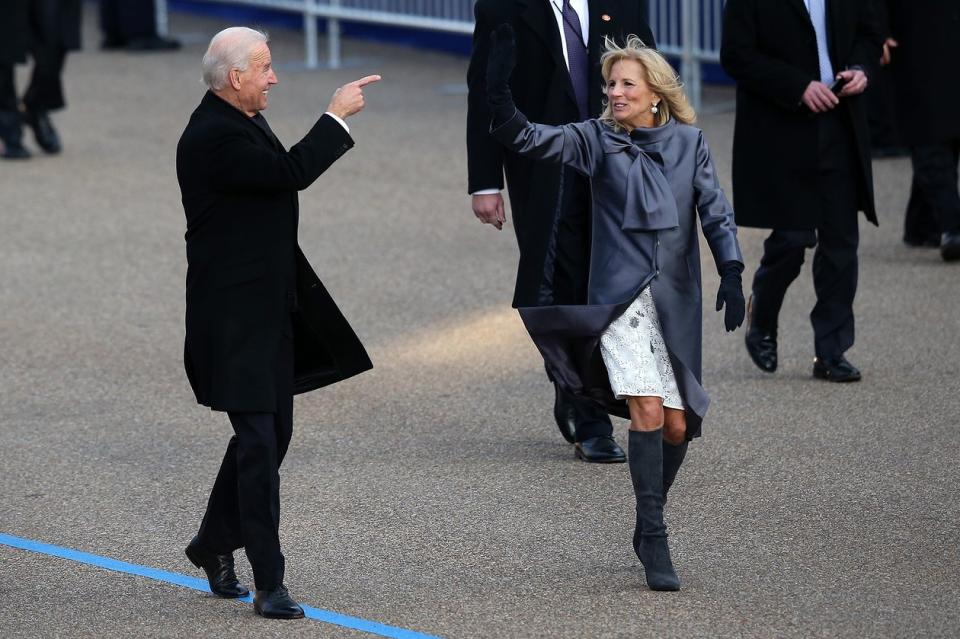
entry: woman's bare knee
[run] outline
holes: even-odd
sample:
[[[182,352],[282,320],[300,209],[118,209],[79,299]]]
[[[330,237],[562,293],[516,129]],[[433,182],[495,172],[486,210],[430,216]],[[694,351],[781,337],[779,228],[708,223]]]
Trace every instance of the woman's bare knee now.
[[[681,410],[669,408],[664,408],[664,429],[663,436],[666,441],[673,445],[678,445],[684,442],[686,438],[686,429],[685,412]]]
[[[631,397],[627,399],[630,415],[630,429],[640,431],[650,431],[660,429],[664,424],[664,413],[662,405],[662,399],[654,396],[643,396],[641,397]]]

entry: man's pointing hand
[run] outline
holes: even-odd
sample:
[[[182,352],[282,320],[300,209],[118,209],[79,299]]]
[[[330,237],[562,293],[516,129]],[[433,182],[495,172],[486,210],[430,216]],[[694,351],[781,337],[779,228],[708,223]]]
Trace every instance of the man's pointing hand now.
[[[365,105],[363,93],[363,87],[381,80],[381,75],[370,75],[344,85],[336,90],[333,95],[327,110],[341,118],[344,119],[357,113],[363,109]]]

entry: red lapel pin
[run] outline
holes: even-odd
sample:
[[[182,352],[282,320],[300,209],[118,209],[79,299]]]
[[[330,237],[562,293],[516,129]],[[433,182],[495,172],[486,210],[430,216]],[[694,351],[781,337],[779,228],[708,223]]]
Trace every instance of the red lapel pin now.
[[[603,14],[601,17],[601,20],[605,22],[607,22],[611,21],[611,16],[607,14]]]

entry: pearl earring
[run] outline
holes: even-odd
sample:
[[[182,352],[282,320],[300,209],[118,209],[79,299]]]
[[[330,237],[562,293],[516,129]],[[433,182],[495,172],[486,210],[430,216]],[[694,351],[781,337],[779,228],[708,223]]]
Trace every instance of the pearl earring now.
[[[659,109],[656,103],[655,103],[651,105],[650,109],[653,114],[657,114]]]

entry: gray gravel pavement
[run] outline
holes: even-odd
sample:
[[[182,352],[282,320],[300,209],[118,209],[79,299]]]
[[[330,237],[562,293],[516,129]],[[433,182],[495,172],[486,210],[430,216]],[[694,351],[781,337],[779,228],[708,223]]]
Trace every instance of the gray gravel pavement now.
[[[706,266],[704,379],[713,399],[701,439],[692,446],[667,510],[682,592],[651,593],[630,547],[632,495],[626,467],[578,463],[550,420],[552,396],[539,359],[510,303],[517,252],[511,229],[499,233],[474,220],[465,191],[464,96],[448,88],[464,82],[466,59],[346,39],[345,55],[361,62],[347,71],[299,71],[300,35],[274,29],[273,49],[281,77],[266,115],[287,146],[299,139],[339,84],[376,71],[385,79],[367,91],[369,108],[350,122],[357,146],[301,196],[301,245],[371,352],[373,372],[297,399],[293,443],[283,470],[282,534],[291,591],[306,604],[442,637],[950,637],[960,635],[960,510],[955,495],[960,478],[960,365],[958,265],[944,265],[936,251],[904,247],[899,238],[910,176],[908,159],[875,162],[880,229],[863,223],[857,343],[848,355],[864,372],[863,383],[839,386],[812,380],[812,285],[808,265],[786,300],[780,325],[781,369],[771,377],[754,368],[743,348],[742,333],[726,334],[712,304],[717,276]],[[87,20],[87,50],[69,58],[66,79],[70,108],[55,117],[66,147],[62,155],[0,165],[0,532],[196,577],[181,551],[195,531],[231,429],[225,417],[195,405],[182,369],[184,224],[174,170],[175,144],[200,96],[199,61],[205,39],[227,24],[173,13],[173,31],[195,35],[183,51],[145,56],[99,52],[93,20]],[[256,618],[248,604],[225,602],[182,588],[0,545],[0,634],[4,637],[370,637],[315,621],[269,622]],[[725,184],[729,185],[733,115],[726,111],[701,118]],[[749,277],[756,267],[764,232],[741,230]],[[731,100],[728,88],[707,92],[712,104]],[[237,570],[249,584],[250,570],[241,554]],[[617,435],[625,445],[625,422],[616,422]]]

